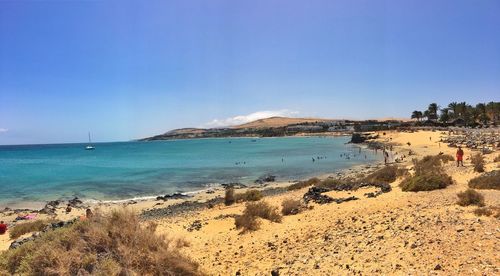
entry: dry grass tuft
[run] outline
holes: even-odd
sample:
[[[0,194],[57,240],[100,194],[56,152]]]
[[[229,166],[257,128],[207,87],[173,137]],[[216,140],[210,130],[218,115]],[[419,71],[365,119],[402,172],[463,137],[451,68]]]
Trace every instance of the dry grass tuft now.
[[[256,201],[257,201],[263,198],[264,196],[261,191],[254,189],[250,189],[243,193],[239,193],[235,195],[235,199],[237,202]]]
[[[353,179],[349,178],[343,179],[331,178],[327,178],[320,182],[315,185],[315,186],[319,188],[323,188],[329,190],[341,191],[344,190],[352,190],[355,185],[355,183]]]
[[[305,181],[301,181],[297,183],[291,185],[287,187],[287,191],[288,189],[289,191],[301,189],[307,187],[318,184],[321,180],[318,178],[314,177]]]
[[[500,219],[500,206],[490,206],[488,207],[480,207],[474,210],[474,214],[478,216],[492,216],[498,219]]]
[[[458,193],[457,195],[458,199],[457,204],[461,206],[465,206],[474,205],[481,207],[484,206],[484,196],[478,192],[472,189],[467,189],[466,191]]]
[[[257,218],[265,219],[274,222],[278,222],[278,223],[282,221],[282,217],[277,208],[264,201],[257,202],[251,202],[247,203],[242,215],[235,217],[235,225],[237,229],[243,228],[243,232],[259,230],[260,223],[257,220]]]
[[[253,216],[243,215],[245,214],[238,216],[235,217],[235,223],[236,229],[243,229],[242,232],[255,231],[259,229],[260,227],[260,223],[255,216]]]
[[[16,239],[25,234],[44,230],[44,229],[49,222],[50,221],[44,220],[34,220],[36,221],[22,222],[17,224],[9,230],[9,233],[10,239]]]
[[[497,155],[494,159],[493,161],[496,162],[500,162],[500,155]]]
[[[198,264],[180,253],[179,249],[184,243],[155,234],[155,225],[151,224],[145,227],[141,226],[137,217],[129,210],[118,210],[107,214],[96,213],[91,220],[79,221],[72,225],[44,233],[40,238],[24,244],[18,248],[4,252],[0,257],[0,271],[5,271],[9,274],[22,275],[202,275]]]
[[[396,167],[398,166],[386,166],[372,173],[363,179],[364,182],[377,183],[383,182],[384,183],[390,183],[394,182],[397,178],[406,174],[408,170],[401,168]]]
[[[470,180],[468,184],[470,188],[479,189],[491,189],[500,190],[500,170],[494,170],[496,171],[489,172],[479,176]]]
[[[474,170],[475,172],[479,172],[480,173],[484,172],[484,167],[485,163],[484,158],[480,153],[476,153],[478,154],[473,155],[471,159],[471,163],[473,164]]]
[[[414,159],[413,162],[415,170],[416,175],[421,175],[426,173],[435,172],[440,173],[442,170],[442,165],[454,160],[454,158],[450,155],[436,155],[434,156],[428,155],[419,160]]]
[[[299,213],[303,211],[305,207],[301,200],[291,199],[285,199],[282,203],[282,214],[286,216],[289,215],[294,215]]]
[[[234,204],[236,201],[235,197],[234,188],[230,187],[231,188],[227,188],[225,191],[224,203],[228,206]]]

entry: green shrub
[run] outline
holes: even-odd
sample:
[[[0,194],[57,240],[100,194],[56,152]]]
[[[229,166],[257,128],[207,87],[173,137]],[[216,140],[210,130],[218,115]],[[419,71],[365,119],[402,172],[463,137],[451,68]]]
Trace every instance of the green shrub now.
[[[500,171],[498,170],[494,170],[496,171],[489,172],[474,178],[470,180],[468,184],[470,188],[479,189],[491,189],[500,190]]]
[[[21,236],[25,234],[33,232],[42,231],[46,226],[49,222],[45,220],[34,220],[36,221],[22,222],[18,223],[13,227],[9,230],[9,235],[11,239],[16,239]]]
[[[226,189],[225,192],[224,202],[226,206],[228,206],[234,204],[236,200],[235,199],[234,188],[230,187]]]
[[[451,177],[445,174],[437,174],[429,173],[427,174],[410,176],[405,179],[401,182],[399,186],[401,187],[402,191],[414,192],[421,191],[428,191],[445,188],[453,183],[453,181]]]
[[[285,199],[282,203],[282,214],[286,216],[289,215],[294,215],[299,213],[303,211],[304,207],[301,200],[291,199]]]
[[[484,172],[484,168],[485,162],[483,157],[480,153],[476,153],[478,154],[473,155],[471,159],[471,163],[473,164],[474,170],[476,172],[480,172],[478,173]]]
[[[472,189],[467,189],[466,191],[458,193],[457,195],[458,199],[457,204],[461,206],[465,206],[474,205],[481,207],[484,206],[484,196],[478,192]]]
[[[235,199],[237,202],[256,201],[257,201],[263,198],[263,195],[261,191],[254,189],[250,189],[243,193],[238,193],[235,195]]]
[[[132,211],[122,210],[117,210],[107,214],[96,213],[90,220],[78,221],[71,225],[46,232],[33,241],[24,244],[17,248],[3,252],[0,256],[0,272],[7,272],[7,275],[200,275],[204,274],[199,268],[198,264],[180,253],[179,248],[185,245],[176,240],[155,234],[155,225],[142,226],[138,218]]]
[[[315,177],[305,181],[301,181],[293,184],[287,187],[287,190],[291,191],[300,189],[314,185],[320,182],[321,180]]]
[[[422,191],[428,191],[445,188],[453,183],[452,178],[443,172],[443,163],[447,163],[454,158],[449,155],[438,155],[434,156],[426,156],[420,160],[413,159],[415,174],[407,176],[399,185],[403,191],[409,191],[413,192]]]

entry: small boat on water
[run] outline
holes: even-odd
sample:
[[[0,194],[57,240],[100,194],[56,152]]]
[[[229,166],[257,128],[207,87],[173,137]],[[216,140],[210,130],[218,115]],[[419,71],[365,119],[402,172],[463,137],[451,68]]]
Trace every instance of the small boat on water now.
[[[95,148],[96,147],[92,146],[90,134],[90,131],[88,134],[89,142],[89,143],[85,148],[85,150],[94,150]]]

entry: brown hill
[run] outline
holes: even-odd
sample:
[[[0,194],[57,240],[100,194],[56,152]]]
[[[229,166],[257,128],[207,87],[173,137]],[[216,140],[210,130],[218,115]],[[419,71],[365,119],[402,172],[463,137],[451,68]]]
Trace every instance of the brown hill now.
[[[299,118],[279,117],[272,117],[268,118],[261,119],[240,125],[230,127],[235,129],[252,128],[260,128],[279,127],[286,126],[292,124],[297,124],[309,122],[317,122],[332,121],[327,119],[313,118]]]

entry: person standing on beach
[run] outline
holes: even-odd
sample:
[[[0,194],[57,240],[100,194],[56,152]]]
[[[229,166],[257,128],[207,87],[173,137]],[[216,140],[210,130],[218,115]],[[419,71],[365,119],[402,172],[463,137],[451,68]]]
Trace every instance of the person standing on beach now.
[[[1,235],[5,234],[7,230],[7,225],[3,222],[5,221],[0,221],[0,235]]]
[[[464,152],[460,146],[459,145],[456,155],[457,163],[457,167],[461,166],[460,165],[460,163],[462,167],[464,166],[463,163],[463,158]]]

